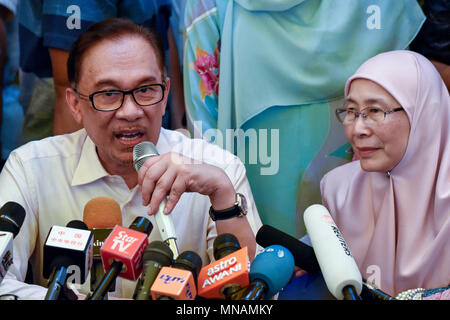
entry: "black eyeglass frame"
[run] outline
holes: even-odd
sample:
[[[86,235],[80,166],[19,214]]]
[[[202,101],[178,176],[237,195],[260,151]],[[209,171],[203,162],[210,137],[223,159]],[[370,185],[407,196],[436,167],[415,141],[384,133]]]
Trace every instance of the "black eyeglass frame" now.
[[[402,107],[395,108],[390,110],[385,110],[381,108],[375,107],[366,107],[359,112],[355,110],[350,110],[354,113],[355,117],[355,119],[351,122],[353,123],[361,114],[365,120],[368,116],[368,115],[361,112],[363,111],[370,108],[375,108],[380,110],[384,112],[384,115],[383,122],[385,118],[386,120],[386,115],[389,114],[400,111],[404,110],[404,108]],[[338,108],[335,110],[335,114],[339,122],[343,123],[344,125],[344,120],[341,120],[339,115],[344,112],[350,111],[345,108]]]
[[[149,106],[157,104],[163,100],[165,96],[166,84],[155,83],[157,84],[144,85],[127,91],[121,90],[105,90],[93,92],[92,94],[88,95],[81,94],[76,88],[72,88],[80,97],[89,99],[93,108],[98,111],[106,112],[118,110],[122,107],[126,95],[131,95],[135,103],[140,106]],[[122,100],[119,107],[112,109],[104,110],[106,109],[99,109],[95,106],[94,99],[94,95],[102,93],[122,93]],[[138,103],[134,95],[134,92],[143,88],[153,87],[158,85],[162,90],[162,96],[160,100],[156,102],[149,104],[145,104],[145,105]]]

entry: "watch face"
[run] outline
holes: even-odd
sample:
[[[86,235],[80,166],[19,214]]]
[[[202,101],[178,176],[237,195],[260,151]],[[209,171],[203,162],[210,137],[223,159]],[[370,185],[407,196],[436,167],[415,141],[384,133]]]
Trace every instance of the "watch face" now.
[[[242,215],[246,215],[247,213],[247,204],[246,199],[243,194],[237,193],[237,200],[238,204],[241,209],[242,213]]]

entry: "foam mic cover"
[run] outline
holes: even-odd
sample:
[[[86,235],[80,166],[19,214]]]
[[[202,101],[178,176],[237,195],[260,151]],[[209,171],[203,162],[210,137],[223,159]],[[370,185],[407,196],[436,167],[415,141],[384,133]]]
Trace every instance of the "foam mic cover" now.
[[[136,286],[135,293],[134,291],[133,299],[138,300],[147,300],[151,298],[151,288],[158,274],[163,267],[172,265],[173,261],[173,254],[169,247],[164,242],[160,241],[152,241],[147,247],[144,252],[143,257],[143,271],[139,280]]]
[[[99,259],[100,257],[100,249],[104,242],[104,241],[116,225],[122,225],[122,215],[120,205],[113,199],[106,197],[96,197],[87,202],[84,208],[83,217],[83,221],[94,234],[94,258]]]
[[[273,246],[266,247],[265,250],[256,256],[251,265],[249,275],[251,283],[250,287],[254,284],[261,283],[260,288],[252,292],[251,290],[247,292],[247,296],[244,296],[243,300],[255,300],[271,298],[287,284],[291,278],[295,265],[293,256],[289,250],[282,246],[278,245],[271,245]]]
[[[23,207],[19,204],[15,202],[6,202],[0,209],[0,231],[8,232],[12,233],[14,238],[18,234],[25,218],[25,211]]]
[[[185,251],[179,255],[172,267],[163,267],[154,282],[151,288],[151,291],[153,299],[162,300],[166,299],[173,300],[194,300],[197,294],[196,283],[198,273],[202,265],[202,261],[199,255],[192,251]]]
[[[175,229],[172,218],[171,214],[164,214],[164,209],[166,205],[166,197],[160,204],[157,212],[154,216],[156,223],[162,239],[168,244],[174,255],[176,259],[179,253],[176,241],[176,234]],[[136,145],[133,150],[133,161],[136,171],[138,172],[146,160],[151,157],[160,155],[159,154],[153,142],[145,141]]]
[[[122,215],[119,203],[113,199],[108,197],[97,197],[88,201],[84,207],[83,216],[83,221],[93,233],[94,237],[93,262],[91,273],[91,289],[92,291],[97,288],[101,280],[104,275],[104,271],[100,253],[100,249],[103,245],[105,240],[109,235],[114,227],[117,225],[122,225]],[[115,287],[114,282],[110,289],[114,291]]]
[[[247,247],[241,249],[238,241],[233,234],[220,234],[215,240],[213,245],[214,249],[214,256],[217,260],[202,268],[199,275],[198,284],[198,295],[205,298],[214,299],[224,299],[229,297],[232,293],[249,284],[249,263]]]
[[[292,254],[295,261],[295,265],[306,271],[311,273],[320,272],[320,268],[313,248],[307,245],[295,238],[269,225],[263,225],[258,231],[256,237],[256,242],[264,248],[273,245],[280,245],[288,249]]]
[[[324,206],[316,204],[307,208],[304,213],[304,220],[306,229],[312,244],[326,284],[333,296],[340,300],[344,299],[344,288],[349,286],[355,288],[358,295],[362,292],[362,278],[357,265],[341,233],[328,211]]]
[[[219,260],[240,249],[241,249],[240,244],[238,240],[233,234],[226,233],[218,235],[214,240],[213,245],[213,253],[215,260]]]
[[[87,202],[84,208],[83,215],[83,220],[89,229],[96,228],[112,228],[116,225],[122,225],[122,216],[120,206],[114,199],[107,197],[97,197],[92,199]]]

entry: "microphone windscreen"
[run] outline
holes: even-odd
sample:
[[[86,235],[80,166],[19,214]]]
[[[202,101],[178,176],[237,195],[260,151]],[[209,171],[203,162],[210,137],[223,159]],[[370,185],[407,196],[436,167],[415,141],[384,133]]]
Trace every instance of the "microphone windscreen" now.
[[[120,206],[114,199],[107,197],[96,197],[87,202],[84,208],[83,217],[83,222],[87,225],[89,229],[98,228],[113,228],[117,225],[122,225],[122,215],[121,211]]]
[[[183,251],[177,258],[174,263],[172,267],[175,268],[186,270],[191,272],[194,278],[195,282],[197,282],[197,278],[200,271],[202,267],[202,261],[200,256],[196,253],[192,251]]]
[[[143,259],[144,265],[148,261],[156,262],[164,266],[168,266],[172,265],[173,261],[173,253],[166,243],[159,241],[153,241],[148,245],[144,251],[142,260]]]
[[[19,204],[15,202],[6,202],[0,209],[0,231],[11,232],[14,238],[18,234],[25,218],[25,211],[23,207]]]
[[[346,286],[353,286],[359,295],[362,289],[362,278],[357,265],[340,231],[326,208],[326,207],[316,204],[308,207],[304,213],[304,220],[306,228],[315,251],[325,281],[329,290],[339,300],[344,299],[343,290]]]
[[[132,223],[129,227],[129,229],[130,229],[144,233],[148,235],[150,234],[153,228],[153,224],[150,221],[150,220],[145,217],[136,217]]]
[[[68,223],[67,223],[66,227],[77,229],[86,230],[88,230],[88,228],[86,224],[82,221],[78,220],[73,220]]]
[[[269,225],[263,225],[258,231],[256,237],[256,242],[264,248],[273,245],[280,245],[288,249],[292,254],[295,261],[295,265],[308,272],[314,273],[321,271],[313,248],[307,245],[295,238]]]
[[[268,290],[265,296],[269,298],[275,295],[279,291],[288,283],[292,276],[295,265],[294,264],[294,258],[290,251],[284,247],[279,245],[273,245],[268,247],[262,252],[256,256],[251,265],[249,275],[251,281],[259,279],[264,281],[268,285]]]
[[[213,252],[215,260],[219,260],[228,255],[240,249],[241,249],[240,244],[238,240],[233,234],[225,233],[226,234],[221,234],[216,237],[213,243]]]

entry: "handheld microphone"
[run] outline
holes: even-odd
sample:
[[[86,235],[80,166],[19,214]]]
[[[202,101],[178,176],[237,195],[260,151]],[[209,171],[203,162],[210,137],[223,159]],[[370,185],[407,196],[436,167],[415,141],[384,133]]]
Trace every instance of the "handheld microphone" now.
[[[312,244],[325,281],[330,292],[338,299],[359,300],[362,287],[362,278],[357,265],[342,235],[328,211],[324,206],[316,204],[308,207],[304,213],[304,222]]]
[[[214,251],[214,256],[216,261],[202,268],[199,275],[198,287],[198,295],[205,298],[214,299],[229,299],[238,290],[249,285],[249,263],[247,247],[241,249],[238,240],[234,235],[228,234],[220,234],[215,240],[213,245]]]
[[[152,298],[155,300],[191,300],[195,299],[197,292],[196,284],[198,275],[202,265],[201,257],[193,251],[185,251],[179,255],[172,267],[163,267],[154,282],[151,288]]]
[[[54,226],[50,230],[44,245],[44,259],[43,276],[49,279],[48,289],[45,300],[58,300],[62,289],[67,280],[67,277],[71,270],[80,275],[80,283],[84,283],[92,263],[93,247],[93,236],[91,232],[87,230],[87,226],[81,221],[74,220],[68,223],[66,227]]]
[[[156,224],[163,240],[167,243],[172,251],[175,259],[177,258],[179,253],[176,241],[176,234],[171,214],[164,214],[164,209],[166,205],[166,199],[165,197],[159,206],[158,211],[155,215]],[[138,172],[144,163],[149,157],[158,156],[159,154],[154,144],[148,141],[144,141],[136,145],[133,150],[133,160],[136,171]]]
[[[105,240],[116,225],[122,225],[122,215],[120,205],[113,199],[106,197],[97,197],[88,201],[84,207],[83,220],[94,236],[93,263],[91,271],[91,291],[98,287],[102,278],[104,275],[104,271],[100,253],[100,249],[103,245]],[[115,291],[115,282],[110,286],[110,291]]]
[[[147,300],[151,299],[151,293],[150,291],[153,284],[162,267],[172,265],[173,261],[173,254],[167,244],[161,241],[152,241],[147,247],[144,252],[143,257],[143,271],[141,276],[137,284],[133,297],[134,300]]]
[[[232,300],[254,300],[269,299],[284,287],[290,280],[295,266],[294,262],[294,258],[290,251],[279,245],[273,245],[268,247],[262,252],[256,256],[251,265],[249,274],[251,283],[247,288],[238,292],[232,296]]]
[[[19,232],[25,218],[25,211],[23,207],[19,204],[14,202],[6,202],[0,210],[0,279],[0,283],[1,283],[7,272],[9,268],[13,263],[13,240]]]
[[[101,248],[100,252],[105,273],[99,285],[92,294],[87,296],[85,300],[102,300],[114,281],[119,276],[133,281],[137,279],[142,271],[143,266],[142,261],[142,254],[148,243],[148,236],[151,232],[153,227],[150,221],[144,217],[137,217],[129,228],[116,225]]]
[[[294,257],[295,265],[308,272],[313,273],[320,272],[320,267],[313,248],[307,245],[293,237],[269,225],[263,225],[258,231],[256,237],[256,242],[264,248],[273,245],[280,245],[288,249]]]

